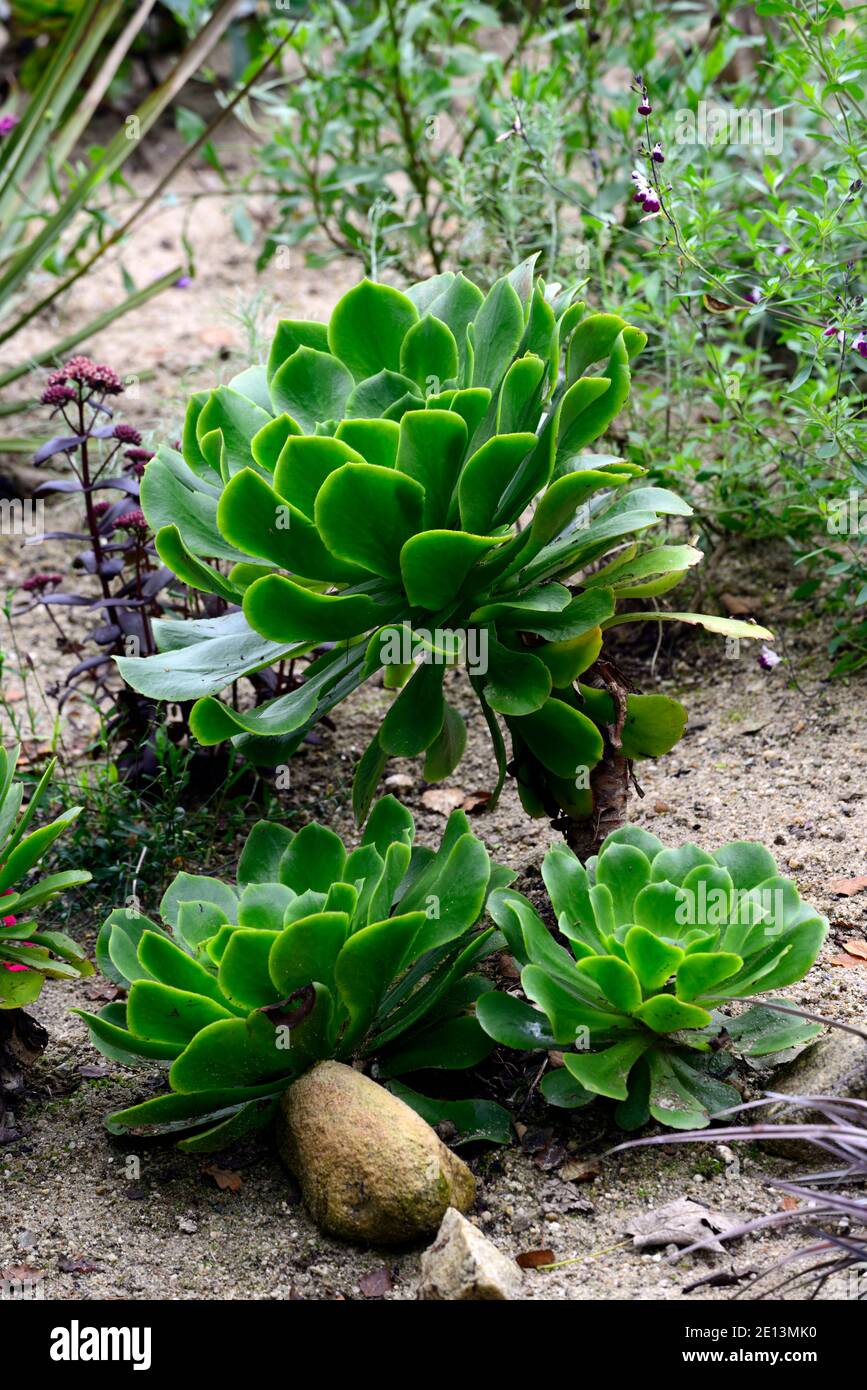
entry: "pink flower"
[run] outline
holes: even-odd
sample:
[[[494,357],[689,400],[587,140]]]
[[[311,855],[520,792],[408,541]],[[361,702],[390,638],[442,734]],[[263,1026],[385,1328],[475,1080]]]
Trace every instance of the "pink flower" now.
[[[758,656],[758,663],[763,670],[771,670],[781,662],[782,658],[768,646],[764,645],[760,648]]]

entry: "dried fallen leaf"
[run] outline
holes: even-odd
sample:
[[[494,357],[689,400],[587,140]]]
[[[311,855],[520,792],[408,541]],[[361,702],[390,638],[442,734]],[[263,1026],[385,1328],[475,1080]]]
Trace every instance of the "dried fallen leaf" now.
[[[857,968],[861,962],[858,958],[845,954],[841,954],[831,958],[831,964],[841,967]]]
[[[98,979],[88,984],[84,990],[85,997],[90,1001],[96,1001],[113,1002],[123,995],[124,991],[112,982],[102,979]]]
[[[498,964],[500,974],[503,978],[515,980],[520,979],[521,971],[512,956],[506,953],[499,955]]]
[[[227,1190],[236,1193],[240,1191],[243,1181],[242,1176],[239,1172],[223,1169],[216,1165],[208,1165],[201,1170],[205,1175],[210,1176],[221,1191]]]
[[[43,1280],[46,1271],[25,1265],[14,1265],[0,1269],[0,1282],[11,1282],[32,1284]]]
[[[653,809],[656,815],[661,815],[670,812],[671,808],[667,802],[660,800],[654,801]]]
[[[448,816],[463,804],[466,794],[463,789],[451,787],[431,787],[422,793],[421,802],[428,809],[444,816]]]
[[[561,1179],[559,1173],[555,1176],[547,1177],[536,1189],[538,1199],[545,1212],[593,1214],[594,1209],[593,1204],[586,1198],[581,1196],[574,1185]]]
[[[843,942],[843,949],[849,954],[863,960],[867,960],[867,943],[862,939],[855,939]]]
[[[797,1210],[799,1206],[798,1200],[794,1196],[786,1195],[782,1198],[780,1210],[787,1212],[791,1212]]]
[[[462,804],[462,808],[466,814],[470,815],[478,813],[488,807],[492,798],[492,794],[491,790],[479,789],[467,794]]]
[[[633,1245],[639,1249],[673,1243],[683,1248],[698,1241],[706,1241],[708,1250],[723,1251],[723,1246],[714,1236],[743,1223],[732,1213],[713,1210],[690,1198],[680,1198],[664,1207],[640,1214],[623,1226],[624,1232],[633,1236]]]
[[[61,1273],[88,1274],[98,1271],[99,1267],[94,1263],[81,1257],[61,1256],[58,1259],[58,1267]]]
[[[208,346],[216,348],[235,346],[236,334],[231,328],[221,325],[211,325],[199,331],[198,338]]]
[[[412,789],[415,785],[415,780],[410,775],[402,773],[397,773],[391,775],[385,779],[385,786],[388,790],[398,792]]]
[[[559,1175],[562,1180],[573,1182],[589,1182],[600,1176],[602,1172],[602,1165],[598,1159],[584,1160],[577,1160],[573,1159],[564,1164],[559,1171]]]
[[[553,1171],[559,1168],[568,1156],[567,1151],[564,1146],[553,1141],[542,1151],[534,1155],[533,1161],[536,1167],[545,1172]]]
[[[359,1287],[362,1294],[367,1298],[380,1298],[392,1290],[394,1286],[389,1269],[384,1266],[363,1276],[359,1281]]]
[[[748,616],[756,611],[758,600],[744,596],[737,596],[727,593],[720,594],[720,600],[728,615],[733,617]]]
[[[516,1257],[516,1262],[522,1269],[535,1269],[552,1263],[556,1260],[552,1249],[536,1249],[523,1252]]]
[[[832,881],[828,884],[829,891],[841,896],[849,897],[867,889],[867,876],[859,876],[848,879],[840,879]]]

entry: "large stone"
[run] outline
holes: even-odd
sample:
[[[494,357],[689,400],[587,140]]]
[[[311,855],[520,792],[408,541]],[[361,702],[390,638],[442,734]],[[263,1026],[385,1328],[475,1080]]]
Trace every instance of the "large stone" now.
[[[867,1041],[856,1035],[833,1028],[828,1035],[774,1073],[768,1088],[778,1093],[794,1096],[822,1096],[840,1098],[867,1099]],[[823,1116],[811,1107],[777,1102],[756,1113],[754,1119],[777,1124],[815,1123],[823,1120]],[[823,1166],[822,1151],[805,1140],[768,1139],[761,1141],[762,1147],[777,1155]]]
[[[445,1214],[435,1241],[421,1258],[421,1279],[417,1296],[419,1300],[462,1301],[514,1300],[524,1298],[524,1282],[522,1272],[516,1262],[505,1255],[458,1211],[451,1207]]]
[[[403,1244],[431,1236],[450,1206],[466,1211],[475,1199],[475,1181],[468,1167],[444,1145],[431,1127],[410,1107],[362,1073],[341,1063],[329,1061],[316,1065],[287,1090],[278,1113],[277,1142],[282,1158],[298,1179],[310,1214],[323,1230],[346,1239],[375,1244]]]

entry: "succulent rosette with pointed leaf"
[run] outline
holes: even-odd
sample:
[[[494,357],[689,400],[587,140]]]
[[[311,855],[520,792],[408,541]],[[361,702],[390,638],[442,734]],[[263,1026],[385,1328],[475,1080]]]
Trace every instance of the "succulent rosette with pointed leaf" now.
[[[618,600],[652,598],[670,589],[702,555],[689,544],[645,544],[645,535],[668,516],[688,516],[690,507],[668,489],[631,485],[645,470],[616,456],[586,452],[608,429],[629,395],[630,363],[647,338],[616,314],[591,312],[568,291],[535,280],[531,260],[496,282],[487,295],[461,274],[443,273],[402,291],[365,280],[339,300],[328,324],[285,319],[277,330],[267,362],[190,401],[180,452],[164,447],[145,471],[140,497],[162,559],[184,582],[230,605],[222,617],[155,623],[159,655],[118,660],[122,675],[135,689],[157,699],[195,700],[190,727],[203,745],[231,738],[254,762],[275,765],[294,752],[316,722],[365,681],[382,673],[395,698],[356,770],[353,805],[363,821],[389,756],[425,756],[424,777],[433,783],[451,775],[464,753],[465,721],[443,691],[449,666],[465,666],[491,734],[499,770],[495,798],[510,766],[530,813],[588,816],[594,805],[588,774],[602,760],[605,728],[616,728],[625,758],[657,756],[677,743],[687,714],[667,696],[630,694],[622,711],[594,675],[606,629],[619,622],[674,617],[734,636],[770,636],[762,628],[730,619],[654,611],[616,613]],[[231,708],[217,697],[237,680],[274,663],[301,656],[311,659],[299,688],[251,709]],[[501,720],[513,742],[509,763]]]
[[[25,784],[14,779],[20,749],[16,746],[8,750],[0,746],[0,1010],[22,1008],[36,1000],[46,979],[75,979],[93,974],[93,968],[78,943],[63,932],[40,929],[30,913],[67,890],[88,882],[92,876],[85,870],[65,871],[34,880],[28,877],[57,838],[62,835],[80,814],[81,808],[75,806],[50,823],[34,827],[34,819],[53,774],[54,762],[50,762],[22,812]]]
[[[253,827],[240,856],[236,884],[180,872],[160,901],[161,924],[128,907],[112,911],[99,934],[96,960],[105,975],[129,991],[126,1002],[111,1002],[96,1015],[83,1013],[96,1048],[122,1064],[161,1064],[167,1068],[170,1092],[113,1115],[106,1121],[110,1132],[150,1135],[195,1131],[179,1145],[189,1151],[212,1151],[269,1122],[290,1082],[319,1060],[375,1059],[375,1075],[384,1081],[426,1069],[467,1069],[482,1061],[495,1046],[473,1016],[477,999],[492,986],[474,967],[504,940],[494,926],[479,927],[489,893],[510,884],[515,874],[492,862],[461,811],[452,813],[437,852],[414,845],[414,818],[389,795],[373,807],[361,845],[350,853],[334,831],[313,822],[295,833],[281,824],[262,821]],[[428,1120],[449,1119],[464,1138],[508,1139],[509,1115],[492,1101],[430,1100],[395,1082],[395,1090]]]
[[[738,999],[777,991],[801,980],[814,962],[828,929],[828,921],[800,899],[795,883],[779,875],[773,856],[759,843],[734,840],[711,855],[692,843],[669,850],[650,832],[626,825],[605,839],[599,855],[583,866],[565,845],[552,847],[541,868],[558,926],[570,949],[557,942],[525,897],[509,888],[494,895],[488,907],[523,969],[520,981],[529,1003],[501,993],[479,1001],[478,1018],[496,1042],[518,1048],[577,1048],[564,1054],[564,1068],[549,1071],[541,1085],[547,1100],[565,1107],[581,1107],[600,1095],[619,1101],[615,1117],[624,1128],[637,1128],[651,1118],[677,1129],[704,1127],[712,1114],[739,1103],[741,1094],[724,1079],[733,1067],[733,1056],[764,1057],[813,1040],[821,1028],[759,1004],[733,1017],[722,1010]]]

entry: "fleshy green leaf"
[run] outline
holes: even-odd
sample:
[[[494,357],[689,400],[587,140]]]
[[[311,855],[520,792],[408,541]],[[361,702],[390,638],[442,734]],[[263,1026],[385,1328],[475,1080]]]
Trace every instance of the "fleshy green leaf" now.
[[[335,307],[328,328],[329,350],[342,361],[359,381],[371,376],[383,368],[395,371],[400,370],[401,346],[406,333],[419,319],[418,311],[410,299],[391,287],[365,279],[341,298]]]

